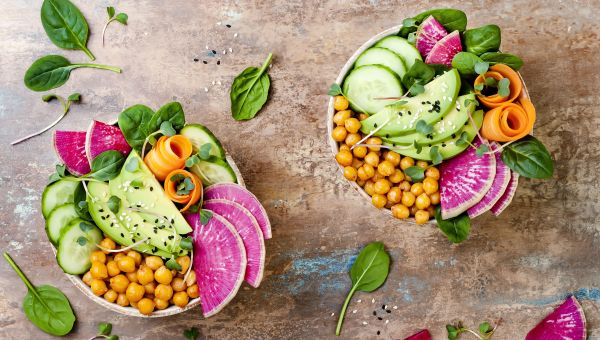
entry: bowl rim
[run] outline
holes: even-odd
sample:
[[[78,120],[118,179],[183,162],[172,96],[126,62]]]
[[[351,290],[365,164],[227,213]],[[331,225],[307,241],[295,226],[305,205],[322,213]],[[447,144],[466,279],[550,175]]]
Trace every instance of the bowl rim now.
[[[130,306],[124,307],[108,301],[101,296],[98,296],[92,293],[90,287],[84,283],[79,275],[75,275],[64,273],[77,289],[91,300],[100,305],[110,310],[124,315],[145,318],[157,318],[170,316],[178,314],[200,305],[200,297],[190,300],[184,308],[172,305],[162,310],[155,310],[152,314],[148,315],[141,314],[138,309]],[[232,157],[226,151],[226,160],[229,164],[236,175],[239,185],[246,187],[245,183],[240,171]],[[52,243],[48,241],[51,246],[54,253],[56,256],[56,248]]]
[[[341,86],[344,79],[353,66],[357,58],[367,49],[371,47],[377,42],[383,38],[388,36],[397,35],[402,27],[402,25],[396,25],[380,32],[370,38],[357,49],[345,63],[336,78],[335,83]],[[335,161],[335,156],[339,150],[338,142],[331,137],[334,126],[333,117],[335,113],[334,104],[334,97],[330,96],[327,113],[327,140],[333,156],[333,159],[343,177],[343,169],[345,168]],[[344,181],[349,183],[361,196],[369,201],[369,205],[374,209],[381,211],[390,216],[392,216],[391,210],[386,208],[380,209],[375,208],[370,202],[372,198],[354,181],[349,181],[344,178]],[[521,72],[516,71],[523,85],[521,95],[526,98],[530,99],[529,93],[523,78],[520,73]],[[400,221],[415,224],[414,218],[410,219],[405,219]],[[429,219],[431,220],[424,225],[435,224],[434,219]]]

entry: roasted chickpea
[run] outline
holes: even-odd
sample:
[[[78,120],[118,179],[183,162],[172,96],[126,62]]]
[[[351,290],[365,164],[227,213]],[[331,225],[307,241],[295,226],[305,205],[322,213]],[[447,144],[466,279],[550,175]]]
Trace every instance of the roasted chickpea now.
[[[170,300],[173,295],[173,288],[168,284],[158,284],[155,289],[154,293],[155,297],[166,301]]]
[[[387,201],[386,196],[377,193],[372,195],[372,203],[376,208],[380,209],[384,207],[386,205]]]
[[[150,269],[154,271],[161,267],[164,264],[162,259],[160,257],[156,256],[149,256],[145,258],[145,263]]]
[[[389,181],[395,184],[399,183],[404,180],[404,173],[399,169],[395,169],[393,174],[391,174],[388,178]]]
[[[188,287],[187,287],[186,291],[189,297],[193,299],[199,297],[199,289],[197,285],[195,284]]]
[[[106,255],[101,251],[93,251],[90,256],[90,261],[93,262],[99,262],[105,264],[106,262]]]
[[[354,156],[358,158],[364,158],[367,154],[368,149],[364,146],[358,146],[353,149],[352,150]]]
[[[419,209],[415,206],[417,205],[414,205],[409,208],[410,212],[410,215],[414,216],[418,210]]]
[[[422,183],[418,182],[419,183],[413,183],[410,190],[415,196],[419,196],[420,195],[424,192]]]
[[[130,304],[128,304],[132,307],[137,309],[137,302],[130,301]]]
[[[360,134],[356,133],[349,133],[346,138],[345,141],[346,144],[350,146],[352,146],[358,143],[362,138]]]
[[[127,255],[121,252],[117,253],[114,257],[113,260],[118,263],[119,260],[126,256]]]
[[[359,121],[362,121],[370,117],[368,116],[370,115],[368,115],[364,113],[360,113],[358,117]]]
[[[147,315],[151,314],[154,310],[155,306],[155,302],[152,300],[148,298],[142,298],[142,299],[138,301],[137,306],[138,309],[141,314]]]
[[[379,194],[384,195],[389,191],[391,187],[391,183],[386,179],[380,179],[376,181],[374,185],[374,190],[376,194]]]
[[[391,209],[392,215],[396,218],[401,219],[405,219],[409,217],[410,216],[410,212],[408,208],[404,205],[402,204],[396,204],[391,207]]]
[[[142,257],[140,253],[136,251],[132,250],[129,250],[127,254],[127,256],[131,257],[134,259],[136,267],[137,266],[139,266],[142,260]]]
[[[108,274],[106,265],[104,263],[97,261],[92,261],[92,266],[91,264],[90,272],[93,278],[100,279],[104,279],[108,278]],[[105,254],[100,253],[103,255]]]
[[[145,291],[144,287],[139,284],[135,282],[131,282],[128,286],[126,290],[126,295],[131,304],[131,302],[138,302],[144,296],[145,292]]]
[[[430,177],[426,177],[423,181],[423,190],[429,195],[434,193],[438,191],[439,186],[437,180],[434,179]]]
[[[157,282],[159,283],[166,284],[166,285],[170,284],[173,278],[173,275],[170,270],[164,266],[159,267],[154,273],[154,277]]]
[[[196,284],[196,275],[194,271],[192,270],[189,274],[185,282],[188,287]]]
[[[371,178],[375,175],[375,170],[373,166],[367,163],[365,163],[364,165],[357,170],[357,174],[360,179],[365,181]]]
[[[174,278],[171,283],[171,286],[175,292],[183,291],[187,288],[185,282],[180,278]]]
[[[127,298],[125,293],[120,293],[119,295],[118,293],[117,301],[116,301],[119,306],[123,306],[124,307],[129,306],[129,301]]]
[[[358,174],[357,176],[357,171],[354,167],[350,166],[346,166],[343,171],[344,177],[349,180],[352,181],[356,181]]]
[[[134,272],[136,268],[135,267],[135,260],[133,257],[127,256],[122,256],[117,262],[119,269],[124,272],[129,273]]]
[[[97,296],[101,296],[105,294],[108,290],[106,284],[103,280],[94,278],[96,279],[92,279],[90,287],[91,287],[92,293],[96,295]]]
[[[415,214],[415,220],[416,224],[423,224],[429,221],[429,212],[425,210],[417,210]]]
[[[429,196],[432,205],[436,205],[440,203],[440,196],[439,192],[435,192],[430,195]]]
[[[397,153],[391,150],[386,153],[385,152],[384,158],[389,161],[395,166],[397,166],[399,165],[401,160],[401,156]]]
[[[360,121],[356,118],[349,118],[345,120],[345,124],[344,125],[346,130],[350,133],[356,133],[360,130],[361,126],[361,125]]]
[[[387,195],[387,199],[388,203],[395,204],[400,202],[403,194],[399,187],[393,187],[388,191]]]
[[[367,181],[364,181],[359,179],[358,178],[356,182],[360,187],[364,187],[364,186],[366,182]]]
[[[99,244],[101,247],[107,249],[112,250],[116,249],[116,244],[112,239],[108,238],[104,238]],[[107,254],[110,252],[102,250],[104,251],[101,251],[105,254]]]
[[[82,280],[86,285],[90,286],[93,278],[91,272],[89,271],[83,275]]]
[[[369,180],[365,182],[364,189],[365,191],[368,195],[373,196],[375,193],[374,186],[374,182],[370,180]]]
[[[176,261],[182,268],[180,272],[180,273],[184,273],[187,272],[188,268],[190,267],[191,261],[190,257],[186,255],[182,256],[180,256],[176,258]]]
[[[114,303],[116,300],[118,296],[118,293],[115,291],[111,289],[104,294],[104,299],[112,303]]]
[[[377,171],[383,176],[388,176],[392,175],[395,171],[396,170],[393,164],[389,161],[387,160],[383,160],[385,161],[380,162],[378,166]]]
[[[155,297],[154,300],[156,309],[161,310],[165,309],[169,306],[169,302],[165,300],[159,299]]]
[[[399,184],[399,188],[403,191],[410,191],[411,187],[411,183],[405,180]]]
[[[155,289],[157,285],[155,281],[153,281],[144,285],[145,292],[146,294],[150,294],[154,295]]]
[[[352,111],[348,110],[343,110],[336,113],[333,118],[334,123],[339,126],[343,126],[345,122],[345,120],[351,117],[352,115]]]
[[[340,151],[344,150],[347,151],[351,151],[350,148],[350,146],[346,145],[348,144],[343,143],[341,145],[340,143],[339,150]]]
[[[414,166],[415,162],[413,158],[409,157],[405,157],[401,159],[400,163],[400,167],[402,170],[406,170],[408,168],[412,166]]]
[[[415,202],[416,197],[415,196],[412,192],[406,191],[404,191],[402,196],[401,203],[406,206],[409,207],[413,206],[413,205]]]
[[[416,198],[415,203],[418,209],[423,210],[427,209],[431,204],[431,202],[429,197],[426,193],[422,193]]]
[[[152,270],[148,266],[144,265],[141,265],[139,269],[137,271],[137,280],[141,285],[145,285],[151,282],[153,282],[154,278],[154,274]]]
[[[364,163],[365,162],[357,158],[353,158],[352,167],[356,170],[361,167]]]
[[[332,130],[332,134],[331,135],[334,140],[338,142],[344,141],[346,137],[348,132],[344,126],[337,126]]]
[[[429,167],[425,172],[425,176],[429,178],[431,178],[437,181],[440,177],[440,174],[438,169],[434,167]]]
[[[365,163],[370,165],[373,167],[377,167],[379,164],[379,155],[376,153],[372,151],[370,151],[364,158]]]
[[[377,137],[371,137],[367,139],[365,143],[367,144],[376,145],[381,145],[382,143],[382,142],[381,138]],[[380,151],[380,147],[376,146],[371,146],[370,145],[369,150],[374,151]]]
[[[336,156],[336,160],[340,165],[345,166],[351,166],[353,158],[352,153],[349,151],[342,150],[341,152],[340,150]]]
[[[112,277],[117,275],[121,272],[118,266],[117,262],[116,262],[114,260],[107,262],[107,264],[106,265],[109,276]]]
[[[126,290],[130,282],[128,278],[124,275],[120,274],[113,277],[109,280],[111,288],[117,292],[118,293],[125,293]]]
[[[435,209],[433,205],[430,205],[427,209],[428,212],[430,217],[434,216],[435,214]]]
[[[421,168],[424,169],[428,169],[426,168],[430,165],[425,161],[417,161],[416,164],[416,166]]]
[[[188,304],[189,298],[186,292],[182,291],[183,292],[178,292],[173,295],[173,303],[178,306],[182,308],[186,306]]]
[[[138,282],[137,275],[137,271],[133,271],[135,272],[127,273],[126,274],[126,275],[130,282]]]
[[[333,102],[333,106],[336,111],[342,111],[347,109],[349,105],[349,103],[347,99],[343,96],[341,95],[337,95],[339,96],[335,96]]]

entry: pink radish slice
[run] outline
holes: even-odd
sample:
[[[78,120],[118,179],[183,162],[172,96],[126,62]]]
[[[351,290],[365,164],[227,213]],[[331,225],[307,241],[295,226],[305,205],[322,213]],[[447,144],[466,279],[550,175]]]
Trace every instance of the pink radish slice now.
[[[424,329],[426,330],[422,330],[415,334],[405,339],[406,340],[431,340],[431,336],[428,330]]]
[[[204,317],[209,317],[217,313],[229,303],[237,293],[244,279],[247,261],[243,243],[235,228],[223,217],[214,212],[206,225],[202,225],[199,219],[187,215],[189,223],[193,223],[193,233],[194,249],[193,268],[195,272],[200,293],[201,306]]]
[[[491,209],[502,196],[506,189],[510,181],[511,177],[510,172],[512,171],[501,161],[501,153],[499,152],[495,154],[496,164],[496,172],[494,180],[491,187],[482,199],[472,207],[467,210],[469,217],[474,218]],[[491,150],[496,150],[499,146],[495,143],[491,143]]]
[[[441,64],[451,66],[452,60],[456,54],[462,51],[462,46],[460,38],[460,35],[458,31],[454,31],[444,37],[436,43],[427,56],[425,62],[428,64]]]
[[[511,178],[509,183],[504,193],[496,203],[490,210],[493,215],[498,216],[509,206],[513,199],[516,192],[518,186],[518,182],[519,174],[511,170]]]
[[[565,302],[558,307],[530,331],[524,340],[585,340],[587,335],[586,326],[586,320],[582,308],[574,296],[569,296]]]
[[[437,42],[438,41],[448,34],[444,27],[432,16],[428,16],[421,24],[417,30],[416,39],[416,46],[419,51],[423,57],[426,57]]]
[[[245,281],[255,288],[259,286],[263,276],[265,256],[265,248],[263,236],[257,221],[249,211],[239,204],[234,202],[222,199],[208,200],[204,202],[203,207],[223,217],[235,227],[243,242],[247,257],[247,264],[245,277]]]
[[[131,149],[119,127],[118,127],[94,120],[90,124],[87,131],[85,145],[86,155],[90,163],[98,155],[105,151],[112,150],[116,150],[127,156]]]
[[[264,239],[269,239],[272,237],[271,230],[271,225],[267,214],[264,208],[256,197],[250,192],[240,185],[231,183],[219,183],[207,187],[204,192],[204,200],[217,199],[224,199],[238,203],[248,210],[256,219],[260,227],[264,237]]]
[[[81,176],[90,172],[90,164],[87,159],[85,150],[86,132],[80,131],[60,131],[56,130],[53,135],[53,142],[56,153],[60,160],[73,175]]]

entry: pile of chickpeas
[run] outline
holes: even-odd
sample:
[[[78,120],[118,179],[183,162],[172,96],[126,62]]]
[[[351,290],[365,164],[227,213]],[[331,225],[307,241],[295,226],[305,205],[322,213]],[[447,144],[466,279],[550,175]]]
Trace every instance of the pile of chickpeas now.
[[[155,309],[162,310],[172,304],[182,307],[186,306],[190,299],[199,297],[199,290],[197,285],[195,273],[192,269],[184,282],[184,275],[190,266],[191,261],[189,256],[181,256],[175,259],[181,267],[181,271],[171,270],[166,267],[162,258],[157,256],[142,254],[134,250],[115,253],[110,253],[106,251],[97,250],[90,254],[91,266],[89,271],[83,275],[82,280],[90,287],[94,295],[101,296],[106,300],[124,307],[129,306],[136,308],[144,315],[150,315]],[[99,245],[103,248],[114,250],[117,246],[111,238],[104,238]]]
[[[434,206],[440,203],[440,198],[438,181],[440,176],[439,170],[425,161],[416,161],[410,157],[402,157],[394,151],[386,151],[375,145],[382,145],[382,140],[378,137],[371,137],[362,143],[374,146],[359,146],[350,148],[366,136],[360,133],[361,121],[369,117],[363,113],[356,114],[348,109],[349,104],[346,98],[342,96],[336,96],[333,101],[336,112],[332,120],[336,126],[332,132],[332,138],[339,143],[339,150],[336,156],[337,162],[344,167],[343,173],[345,178],[358,184],[370,195],[374,206],[380,209],[385,207],[391,210],[393,216],[399,219],[405,219],[413,215],[417,224],[424,224],[434,216]],[[404,170],[415,165],[425,170],[425,177],[422,182],[413,182]]]

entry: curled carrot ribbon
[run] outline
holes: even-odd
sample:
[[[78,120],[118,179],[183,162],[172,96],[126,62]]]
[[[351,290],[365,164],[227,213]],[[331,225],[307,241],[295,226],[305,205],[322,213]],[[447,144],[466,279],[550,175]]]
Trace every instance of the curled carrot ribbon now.
[[[182,135],[175,135],[171,137],[165,136],[160,137],[154,146],[143,159],[158,180],[164,181],[168,174],[174,170],[184,168],[186,159],[192,155],[192,145],[188,138]]]
[[[531,132],[536,119],[536,111],[530,100],[526,98],[522,98],[516,103],[504,103],[485,113],[481,131],[482,136],[489,140],[500,142],[505,142],[517,140],[523,138]]]
[[[513,103],[520,95],[523,87],[521,79],[518,74],[518,73],[508,66],[503,64],[498,64],[491,66],[487,72],[477,77],[474,84],[476,85],[485,84],[485,78],[492,78],[498,81],[506,77],[510,82],[509,87],[510,93],[507,97],[503,97],[498,94],[495,94],[487,96],[478,91],[476,92],[479,100],[482,104],[489,108],[495,108],[507,103]]]
[[[164,190],[168,197],[174,202],[182,204],[187,204],[179,211],[183,212],[189,209],[193,205],[199,201],[201,197],[203,188],[201,180],[194,174],[185,170],[177,169],[169,173],[166,177],[164,184]],[[194,187],[190,190],[188,194],[177,194],[177,187],[180,182],[174,179],[175,175],[180,175],[184,178],[190,178]]]

